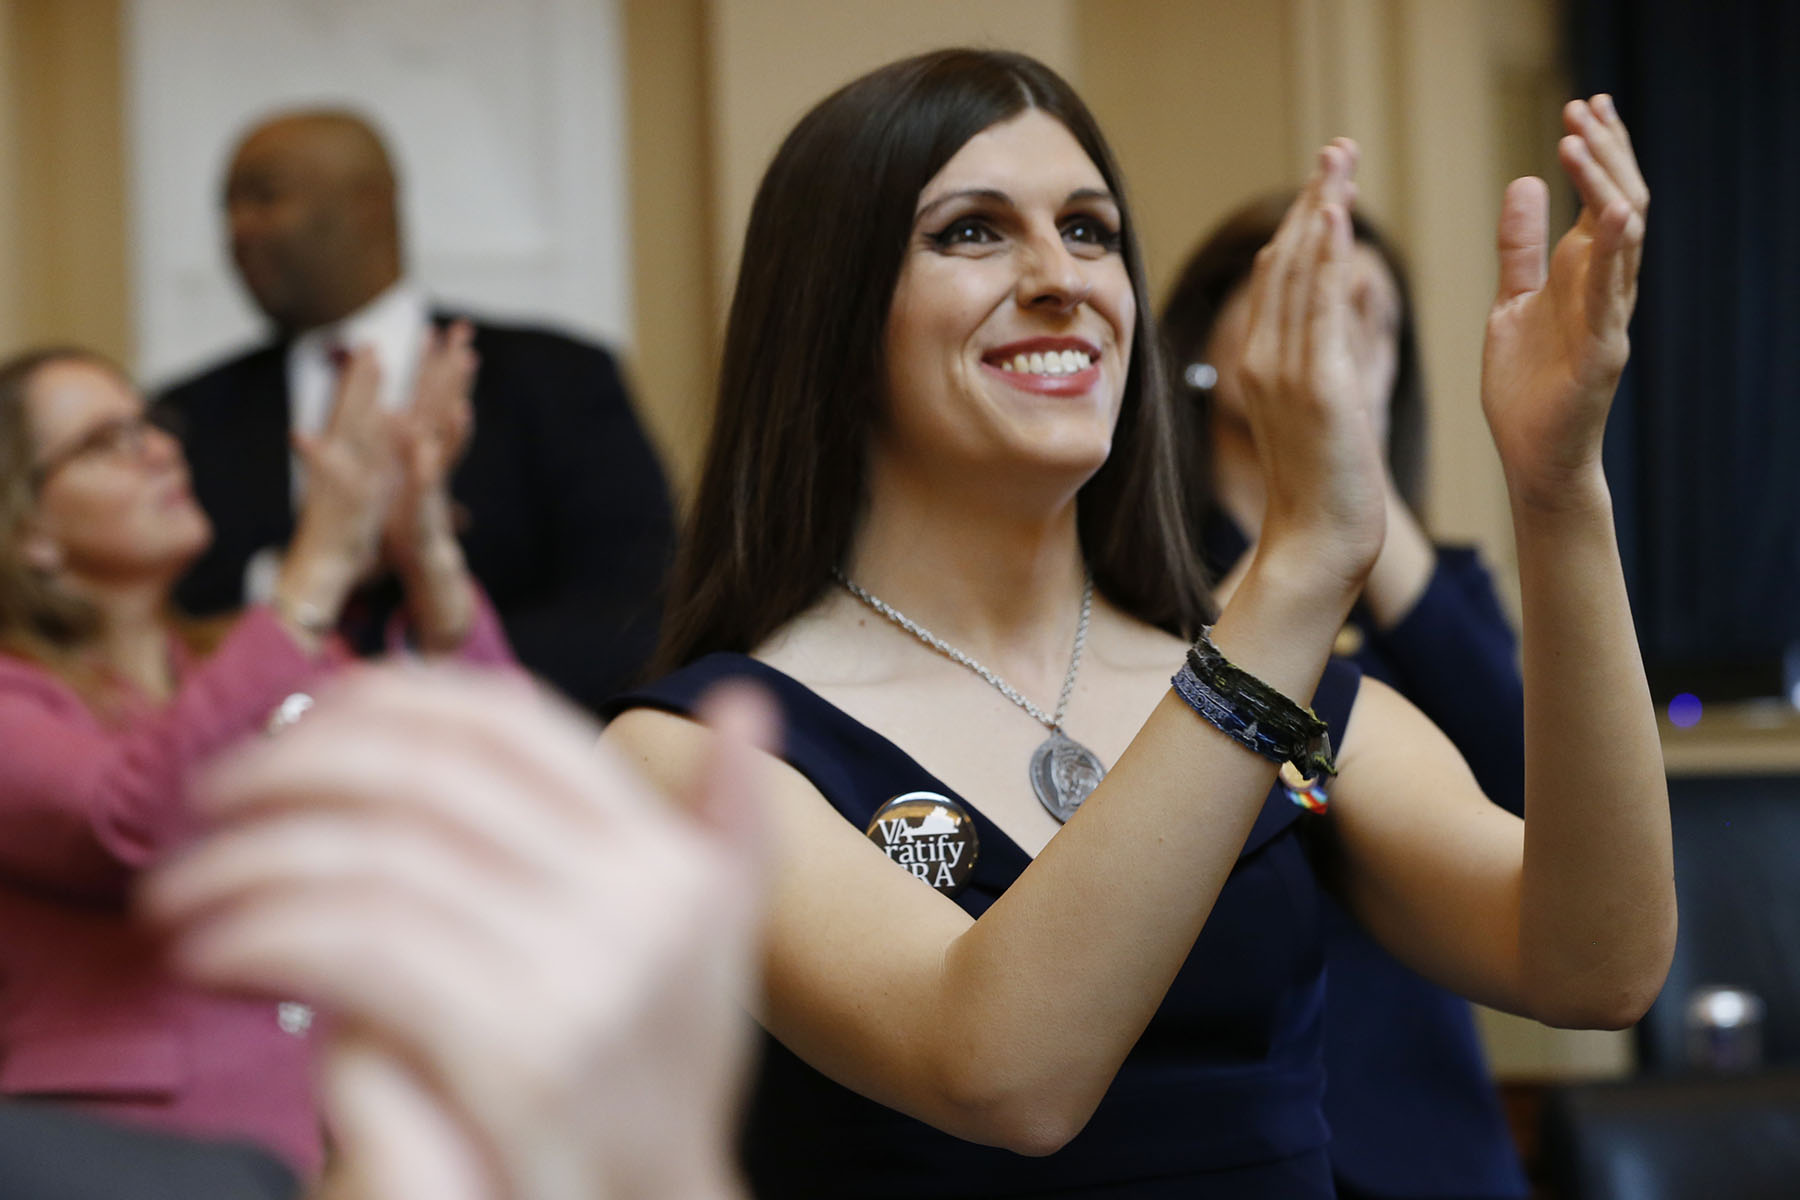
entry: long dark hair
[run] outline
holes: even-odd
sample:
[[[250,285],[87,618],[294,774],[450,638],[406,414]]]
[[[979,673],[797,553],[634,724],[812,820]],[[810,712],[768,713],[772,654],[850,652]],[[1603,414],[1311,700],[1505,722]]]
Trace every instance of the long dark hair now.
[[[1065,124],[1099,170],[1121,207],[1124,263],[1133,284],[1138,324],[1111,455],[1078,495],[1078,524],[1083,552],[1102,593],[1127,612],[1170,631],[1189,634],[1212,615],[1212,599],[1187,532],[1184,484],[1175,449],[1186,441],[1185,415],[1170,399],[1145,288],[1143,264],[1117,166],[1091,114],[1063,79],[1029,56],[956,48],[898,61],[853,81],[814,107],[788,135],[761,182],[751,213],[724,347],[715,421],[698,493],[673,577],[658,664],[666,670],[714,650],[748,651],[812,603],[847,555],[866,495],[866,454],[885,400],[884,332],[920,192],[972,136],[1032,108]]]
[[[1251,275],[1257,252],[1271,240],[1296,193],[1287,191],[1267,194],[1250,201],[1222,220],[1195,250],[1183,268],[1163,307],[1161,326],[1171,374],[1179,380],[1185,367],[1200,360],[1228,299]],[[1415,317],[1406,268],[1396,248],[1372,221],[1352,211],[1354,240],[1376,251],[1397,287],[1399,306],[1397,369],[1389,401],[1388,461],[1401,496],[1413,512],[1421,513],[1426,437],[1424,390]],[[1210,475],[1210,388],[1189,388],[1197,416],[1191,469]]]

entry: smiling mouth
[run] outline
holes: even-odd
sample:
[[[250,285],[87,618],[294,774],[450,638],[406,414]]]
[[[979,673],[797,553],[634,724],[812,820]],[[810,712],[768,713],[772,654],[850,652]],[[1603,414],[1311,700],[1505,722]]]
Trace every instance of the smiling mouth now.
[[[982,356],[983,365],[1010,375],[1035,376],[1050,379],[1076,375],[1089,371],[1100,356],[1100,349],[1084,339],[1063,336],[1032,338],[997,347]]]
[[[1099,348],[1082,339],[1062,337],[1032,339],[995,348],[982,357],[983,366],[1004,376],[1015,386],[1060,395],[1085,390],[1099,375],[1095,362],[1101,357]]]

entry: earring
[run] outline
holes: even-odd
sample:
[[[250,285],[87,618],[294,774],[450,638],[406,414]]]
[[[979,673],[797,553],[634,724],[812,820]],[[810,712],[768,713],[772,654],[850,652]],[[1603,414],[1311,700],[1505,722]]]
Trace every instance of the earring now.
[[[59,545],[46,536],[39,535],[30,538],[22,545],[23,557],[27,565],[40,574],[47,576],[56,574],[63,564],[63,554]]]
[[[1202,391],[1210,391],[1218,382],[1218,373],[1215,367],[1208,363],[1196,361],[1188,364],[1185,368],[1183,374],[1184,383],[1193,390]]]

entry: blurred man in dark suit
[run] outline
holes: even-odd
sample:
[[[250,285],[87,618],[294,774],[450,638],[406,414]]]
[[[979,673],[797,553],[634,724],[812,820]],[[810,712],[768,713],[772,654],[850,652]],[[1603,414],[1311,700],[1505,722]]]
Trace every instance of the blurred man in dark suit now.
[[[201,616],[263,599],[277,555],[292,534],[295,503],[304,487],[289,449],[292,436],[316,434],[328,420],[338,364],[348,349],[372,345],[383,368],[385,404],[406,404],[419,354],[434,328],[449,321],[405,275],[395,176],[386,147],[366,121],[345,111],[285,113],[256,127],[240,142],[230,168],[225,198],[233,262],[246,289],[274,327],[271,341],[169,389],[162,398],[181,424],[197,497],[215,525],[215,542],[177,591],[182,605]],[[590,708],[632,678],[655,644],[658,587],[674,535],[666,483],[606,350],[548,331],[475,322],[474,434],[452,482],[468,564],[490,594],[521,662]],[[376,643],[398,592],[375,585],[367,590],[357,636]]]

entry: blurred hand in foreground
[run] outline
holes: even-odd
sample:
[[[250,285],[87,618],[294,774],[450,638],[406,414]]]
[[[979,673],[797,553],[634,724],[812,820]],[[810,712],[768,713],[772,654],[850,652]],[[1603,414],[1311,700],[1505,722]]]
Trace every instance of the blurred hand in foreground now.
[[[750,988],[760,891],[758,747],[773,744],[773,707],[751,688],[724,687],[703,708],[719,748],[683,807],[667,803],[602,747],[587,720],[519,684],[442,670],[370,670],[326,696],[298,727],[232,755],[204,779],[199,799],[219,831],[148,880],[143,904],[171,933],[176,967],[208,985],[307,999],[330,1013],[336,1027],[326,1066],[326,1101],[339,1154],[327,1194],[357,1200],[582,1200],[618,1196],[723,1200],[740,1194],[732,1162],[734,1115],[751,1029],[739,1003]]]

